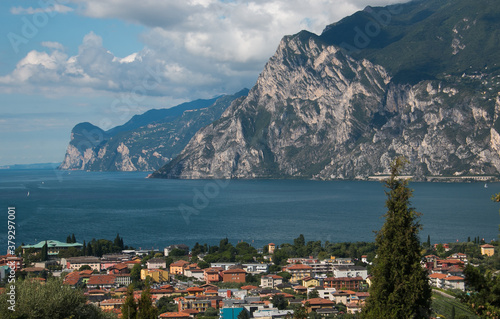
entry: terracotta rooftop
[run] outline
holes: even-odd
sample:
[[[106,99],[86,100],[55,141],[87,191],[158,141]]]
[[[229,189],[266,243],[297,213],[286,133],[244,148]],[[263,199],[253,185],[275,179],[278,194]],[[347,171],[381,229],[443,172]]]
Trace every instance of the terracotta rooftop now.
[[[308,288],[301,285],[297,285],[293,287],[293,289],[298,290],[304,290]]]
[[[94,275],[90,277],[88,283],[87,281],[87,285],[99,285],[110,284],[114,284],[115,282],[116,277],[113,275]]]
[[[282,279],[284,278],[278,275],[266,275],[261,278],[267,278],[278,279]]]
[[[446,274],[438,273],[432,273],[434,274],[430,274],[429,277],[429,278],[433,278],[442,279],[446,278],[447,276]]]
[[[313,298],[311,299],[310,299],[302,301],[302,302],[304,305],[307,301],[310,305],[334,305],[334,303],[333,301],[321,298]]]
[[[242,286],[241,289],[244,290],[251,290],[258,289],[258,287],[257,286],[249,285],[245,285],[247,286]]]
[[[456,276],[449,276],[445,278],[445,280],[450,281],[462,281],[466,280],[462,277]]]
[[[310,266],[305,265],[301,264],[295,264],[291,266],[288,266],[287,269],[290,270],[311,270],[314,269]]]
[[[223,272],[225,274],[231,274],[246,273],[246,271],[242,269],[230,269]]]
[[[175,262],[171,264],[170,263],[170,267],[174,266],[175,267],[186,267],[184,266],[189,265],[189,262],[188,262],[184,260],[180,260]]]

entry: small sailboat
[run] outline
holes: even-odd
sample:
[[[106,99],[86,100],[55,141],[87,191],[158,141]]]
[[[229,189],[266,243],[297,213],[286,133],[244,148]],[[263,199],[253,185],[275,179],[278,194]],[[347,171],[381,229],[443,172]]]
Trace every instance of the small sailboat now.
[[[28,190],[27,195],[28,198],[30,194],[30,193]]]
[[[486,182],[484,185],[484,188],[488,188],[488,184]]]

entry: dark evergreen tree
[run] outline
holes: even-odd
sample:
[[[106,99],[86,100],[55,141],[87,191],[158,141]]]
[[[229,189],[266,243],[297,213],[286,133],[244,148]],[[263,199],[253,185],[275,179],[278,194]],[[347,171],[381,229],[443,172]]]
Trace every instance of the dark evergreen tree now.
[[[152,303],[150,289],[150,287],[148,283],[146,283],[146,288],[142,291],[141,296],[138,302],[138,318],[143,319],[154,319],[158,318],[158,310]]]
[[[114,240],[113,245],[121,249],[123,249],[123,243],[118,233],[117,234],[117,235],[115,239]]]
[[[386,202],[387,212],[385,216],[386,221],[376,236],[377,252],[373,267],[373,278],[369,297],[365,308],[362,314],[364,318],[426,318],[430,317],[431,289],[428,282],[427,273],[420,263],[421,257],[418,233],[421,227],[417,219],[419,215],[410,205],[410,200],[413,191],[407,186],[409,181],[398,177],[407,160],[399,157],[391,165],[391,176],[385,183],[388,189]]]
[[[429,236],[428,234],[427,243],[427,247],[430,248],[431,246],[430,234]]]
[[[87,256],[94,256],[93,249],[93,248],[91,244],[91,243],[90,241],[87,245]]]
[[[271,301],[273,306],[274,307],[280,310],[284,310],[288,306],[288,302],[284,297],[283,295],[276,294],[272,297]]]
[[[66,243],[71,243],[71,237],[69,234],[66,240]]]
[[[244,308],[243,309],[239,314],[238,313],[237,319],[250,319],[250,316],[248,311]]]
[[[82,248],[82,254],[83,256],[87,256],[87,248],[85,240],[84,240]]]
[[[45,243],[42,248],[41,253],[41,258],[40,256],[41,261],[46,261],[48,258],[48,244],[46,240]]]
[[[128,319],[137,318],[137,305],[134,299],[132,285],[130,285],[127,290],[126,297],[126,298],[121,308],[122,314],[122,318],[124,319]]]
[[[76,238],[74,232],[71,237],[71,243],[76,243]]]

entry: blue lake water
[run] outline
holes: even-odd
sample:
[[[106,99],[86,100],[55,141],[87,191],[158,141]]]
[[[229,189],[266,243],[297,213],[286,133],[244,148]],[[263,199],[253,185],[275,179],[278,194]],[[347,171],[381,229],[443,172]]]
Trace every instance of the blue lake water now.
[[[9,206],[16,207],[16,244],[32,244],[48,238],[63,241],[73,232],[79,242],[101,238],[114,239],[117,233],[124,238],[125,244],[143,248],[161,248],[171,244],[185,243],[191,246],[196,242],[214,244],[227,236],[233,244],[242,239],[259,248],[270,242],[278,243],[291,242],[300,234],[304,234],[306,241],[317,240],[334,242],[351,241],[374,241],[374,234],[383,224],[385,196],[383,184],[379,182],[349,181],[265,180],[234,180],[230,181],[145,179],[146,173],[61,171],[51,170],[0,170],[0,208],[4,211],[0,217],[0,254],[4,254],[7,248],[7,211]],[[500,192],[500,183],[490,183],[486,189],[483,183],[413,183],[409,185],[414,189],[413,206],[422,214],[421,221],[423,228],[420,234],[424,241],[430,234],[432,243],[462,241],[479,236],[487,241],[498,238],[499,212],[500,205],[489,200],[493,194]]]

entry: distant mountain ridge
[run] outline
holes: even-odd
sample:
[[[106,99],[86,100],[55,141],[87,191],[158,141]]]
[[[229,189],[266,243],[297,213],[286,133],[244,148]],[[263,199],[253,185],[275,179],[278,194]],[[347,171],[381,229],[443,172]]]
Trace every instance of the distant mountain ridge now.
[[[152,177],[163,178],[300,178],[325,179],[365,179],[372,175],[388,173],[389,162],[397,156],[404,155],[411,161],[404,172],[420,179],[430,175],[445,176],[498,175],[500,170],[500,67],[500,7],[492,0],[423,0],[384,7],[369,7],[327,27],[320,36],[305,31],[283,38],[274,56],[270,59],[246,98],[234,102],[222,115],[220,119],[198,131],[179,156],[154,173]]]
[[[197,130],[217,119],[233,100],[245,95],[249,91],[245,89],[233,95],[220,96],[212,99],[201,99],[179,105],[168,109],[154,109],[133,117],[123,125],[104,131],[98,127],[87,122],[78,124],[72,129],[71,138],[64,160],[59,168],[65,170],[71,169],[97,171],[151,171],[160,167],[181,151]]]

